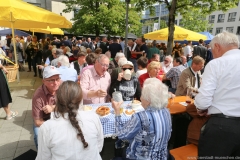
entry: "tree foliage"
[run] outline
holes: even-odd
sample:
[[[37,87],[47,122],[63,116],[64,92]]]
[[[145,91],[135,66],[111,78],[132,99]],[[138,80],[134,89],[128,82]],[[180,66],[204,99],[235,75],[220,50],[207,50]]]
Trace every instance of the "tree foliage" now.
[[[153,13],[155,8],[152,6],[156,3],[165,3],[169,11],[169,19],[168,23],[169,29],[169,33],[167,49],[167,54],[171,54],[172,49],[173,45],[173,41],[175,18],[178,12],[179,13],[183,16],[183,19],[185,15],[188,15],[189,9],[193,9],[197,12],[198,10],[198,14],[209,14],[217,10],[226,11],[230,9],[231,8],[235,7],[239,0],[230,0],[232,1],[224,0],[134,0],[136,4],[136,6],[135,6],[139,11],[147,9],[151,10],[149,11]]]
[[[183,18],[182,18],[180,22],[182,23],[178,25],[182,26],[184,28],[197,32],[201,32],[205,31],[213,25],[211,23],[210,25],[207,19],[206,20],[207,15],[206,13],[204,14],[199,14],[199,9],[189,8],[188,12],[185,13]]]
[[[69,31],[76,34],[95,34],[97,37],[101,34],[116,35],[124,35],[125,29],[126,5],[124,2],[117,0],[90,0],[92,1],[86,0],[66,0],[62,2],[65,3],[67,7],[64,12],[76,11],[73,19],[74,23],[72,29]],[[135,32],[139,31],[140,23],[140,16],[135,10],[135,8],[129,8],[129,32]]]

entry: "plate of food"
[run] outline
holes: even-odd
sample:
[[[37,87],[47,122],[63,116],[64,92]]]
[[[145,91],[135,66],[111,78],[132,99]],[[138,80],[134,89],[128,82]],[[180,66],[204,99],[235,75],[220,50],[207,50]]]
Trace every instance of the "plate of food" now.
[[[137,100],[133,100],[131,106],[134,111],[138,112],[144,110],[143,106],[142,108],[141,102]]]
[[[92,111],[93,108],[90,106],[84,105],[83,108],[84,111]]]
[[[132,109],[123,109],[123,113],[127,116],[131,116],[136,112]]]
[[[104,117],[109,115],[110,113],[110,108],[106,106],[101,106],[97,108],[96,112],[99,116]]]

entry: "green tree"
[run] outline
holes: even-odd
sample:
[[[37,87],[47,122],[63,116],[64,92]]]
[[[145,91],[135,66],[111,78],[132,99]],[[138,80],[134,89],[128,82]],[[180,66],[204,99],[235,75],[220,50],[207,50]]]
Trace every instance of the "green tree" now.
[[[79,12],[75,12],[73,20],[74,22],[73,27],[69,31],[75,34],[94,34],[97,36],[104,33],[110,35],[123,35],[125,31],[126,4],[124,2],[117,0],[91,0],[93,1],[85,0],[67,0],[63,1],[67,6],[64,12],[77,11]],[[129,8],[129,32],[135,32],[139,30],[140,22],[140,16],[135,10],[135,8]]]
[[[167,48],[167,54],[171,54],[171,53],[173,46],[173,38],[175,27],[174,28],[175,21],[176,14],[179,13],[184,17],[189,11],[189,9],[193,9],[193,8],[198,11],[198,14],[209,14],[217,10],[226,11],[230,9],[231,8],[235,7],[239,0],[233,0],[229,1],[225,0],[134,0],[135,4],[136,4],[135,7],[140,11],[145,9],[149,9],[151,11],[149,12],[154,12],[155,6],[154,8],[153,4],[158,3],[165,3],[169,11],[169,21],[168,19],[169,32]]]
[[[206,13],[204,14],[199,14],[199,9],[190,8],[188,13],[187,11],[184,15],[185,16],[181,19],[181,23],[180,26],[182,26],[184,28],[197,32],[201,32],[205,31],[213,25],[209,24],[208,20],[206,19],[207,15]]]

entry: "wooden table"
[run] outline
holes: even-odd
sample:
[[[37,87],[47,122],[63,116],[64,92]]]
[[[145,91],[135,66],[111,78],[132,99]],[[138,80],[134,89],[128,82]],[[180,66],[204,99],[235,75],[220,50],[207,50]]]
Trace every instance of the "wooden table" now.
[[[169,108],[171,115],[178,114],[186,112],[186,106],[184,106],[178,103],[181,102],[185,102],[186,100],[186,96],[178,96],[174,98],[174,102],[172,104],[171,101],[173,100],[169,100],[169,103],[167,107]],[[193,104],[193,99],[192,102]]]

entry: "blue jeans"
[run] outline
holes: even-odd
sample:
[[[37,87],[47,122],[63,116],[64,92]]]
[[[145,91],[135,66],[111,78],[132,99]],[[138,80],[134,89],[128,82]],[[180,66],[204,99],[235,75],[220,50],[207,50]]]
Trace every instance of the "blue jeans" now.
[[[34,140],[36,148],[38,149],[38,133],[39,127],[36,127],[34,123],[33,124],[33,128],[34,136]]]
[[[134,71],[135,73],[138,69],[137,60],[135,59],[130,58],[130,61],[133,63],[134,67]]]

